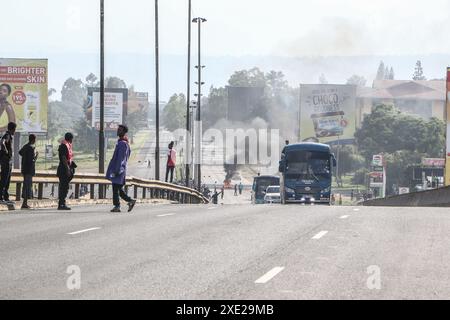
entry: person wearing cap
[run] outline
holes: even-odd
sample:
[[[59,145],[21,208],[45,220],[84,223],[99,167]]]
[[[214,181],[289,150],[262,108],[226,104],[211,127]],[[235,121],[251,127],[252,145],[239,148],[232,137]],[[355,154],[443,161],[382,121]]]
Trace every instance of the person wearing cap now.
[[[73,134],[69,132],[65,134],[65,135],[58,149],[59,159],[59,164],[57,170],[57,175],[59,179],[58,197],[59,199],[58,206],[58,210],[71,210],[71,208],[66,205],[66,198],[69,190],[69,186],[70,182],[73,178],[76,166],[73,160]]]

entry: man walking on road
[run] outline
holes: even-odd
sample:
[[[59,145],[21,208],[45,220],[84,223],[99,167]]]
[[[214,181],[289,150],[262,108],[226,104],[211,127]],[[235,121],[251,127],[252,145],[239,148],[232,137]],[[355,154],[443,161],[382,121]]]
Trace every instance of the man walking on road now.
[[[241,183],[240,181],[239,188],[239,195],[242,195],[243,189],[242,181]]]
[[[32,197],[32,180],[35,173],[35,163],[38,157],[38,153],[35,149],[36,136],[33,134],[29,134],[29,142],[23,146],[19,152],[19,155],[22,157],[21,162],[21,172],[23,176],[23,198],[22,209],[30,209],[27,203],[28,199]]]
[[[60,145],[58,149],[59,159],[59,164],[57,170],[57,175],[59,179],[58,197],[59,199],[58,210],[72,210],[66,204],[66,198],[69,190],[69,186],[70,182],[73,178],[76,166],[73,160],[73,148],[72,150],[73,134],[69,132],[65,134],[65,136]]]
[[[173,181],[173,175],[176,164],[176,152],[174,148],[173,149],[174,143],[174,141],[171,141],[168,147],[169,149],[168,154],[168,158],[166,167],[166,171],[165,182],[168,182],[169,171],[170,173],[170,183],[174,182]]]
[[[237,196],[238,195],[237,191],[238,193],[238,186],[239,185],[235,184],[234,189],[234,196]]]
[[[121,212],[120,205],[120,197],[128,203],[128,212],[131,212],[137,201],[131,198],[124,192],[123,188],[126,183],[126,177],[127,163],[131,153],[127,135],[128,129],[126,125],[119,125],[117,132],[119,139],[116,145],[112,159],[110,161],[106,174],[106,178],[112,182],[113,194],[113,203],[114,207],[110,212]]]
[[[8,190],[9,188],[11,175],[13,158],[13,138],[17,126],[14,122],[10,122],[7,127],[8,129],[1,139],[0,142],[0,165],[1,169],[0,184],[0,202],[9,202],[9,195]]]

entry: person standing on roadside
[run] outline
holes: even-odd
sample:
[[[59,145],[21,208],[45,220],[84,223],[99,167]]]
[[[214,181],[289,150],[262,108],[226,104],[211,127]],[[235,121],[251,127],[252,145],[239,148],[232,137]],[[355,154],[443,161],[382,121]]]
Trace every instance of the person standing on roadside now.
[[[9,188],[12,169],[13,155],[13,139],[17,126],[15,122],[10,122],[7,127],[8,129],[2,137],[0,141],[0,165],[1,169],[0,182],[0,202],[10,202],[8,190]]]
[[[114,207],[110,212],[121,212],[120,207],[120,197],[128,203],[128,213],[132,210],[136,203],[136,201],[131,198],[124,192],[123,188],[126,183],[126,175],[127,163],[131,153],[127,135],[128,129],[126,125],[119,125],[117,132],[119,139],[116,145],[113,156],[109,163],[106,175],[106,178],[112,182],[113,192],[113,203]]]
[[[32,197],[32,180],[35,173],[35,163],[38,157],[38,153],[35,149],[36,135],[30,133],[28,143],[23,146],[19,152],[19,155],[22,157],[21,162],[21,172],[23,176],[23,198],[22,209],[31,209],[28,205],[28,199]]]
[[[69,190],[69,186],[70,182],[73,178],[76,166],[73,160],[73,149],[72,145],[73,141],[73,134],[69,132],[65,134],[64,140],[62,140],[60,145],[58,149],[59,159],[59,164],[57,170],[57,175],[59,179],[58,197],[59,199],[58,210],[71,210],[71,208],[66,205],[66,198]]]
[[[176,164],[176,152],[174,148],[174,141],[171,141],[168,147],[169,148],[168,155],[167,163],[166,167],[166,171],[165,182],[168,182],[169,171],[170,173],[170,183],[174,182],[173,181],[173,175]]]

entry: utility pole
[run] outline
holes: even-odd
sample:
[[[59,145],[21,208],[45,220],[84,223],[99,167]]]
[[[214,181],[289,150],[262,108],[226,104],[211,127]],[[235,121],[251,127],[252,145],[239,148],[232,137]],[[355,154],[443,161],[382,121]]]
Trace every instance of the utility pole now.
[[[198,163],[196,165],[197,187],[200,192],[201,190],[201,154],[202,152],[201,147],[202,143],[201,116],[201,87],[204,83],[201,80],[201,72],[204,67],[201,63],[201,26],[202,22],[206,22],[207,20],[203,18],[199,17],[193,19],[193,23],[198,23],[198,64],[196,67],[198,70],[198,81],[196,84],[198,85],[197,104],[197,118],[196,116],[197,124],[197,159]]]
[[[185,162],[186,170],[186,187],[189,187],[190,173],[190,161],[192,161],[190,151],[190,143],[189,138],[193,139],[191,135],[190,116],[190,79],[191,57],[191,14],[192,10],[191,9],[192,1],[190,0],[188,2],[188,52],[187,75],[187,93],[186,100],[187,104],[186,111],[186,154],[185,158],[186,164]]]
[[[102,174],[105,170],[104,166],[105,156],[105,144],[104,121],[104,93],[105,89],[104,78],[104,0],[100,0],[100,117],[99,140],[99,173]],[[92,116],[95,117],[95,109]]]
[[[156,99],[155,105],[156,111],[155,130],[156,136],[155,159],[155,180],[160,180],[160,160],[159,137],[159,41],[158,18],[158,0],[155,0],[155,63],[156,85],[155,91]]]

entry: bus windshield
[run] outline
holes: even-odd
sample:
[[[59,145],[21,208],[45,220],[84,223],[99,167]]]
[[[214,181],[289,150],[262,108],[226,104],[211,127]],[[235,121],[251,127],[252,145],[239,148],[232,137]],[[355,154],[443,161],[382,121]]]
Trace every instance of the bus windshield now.
[[[330,164],[330,154],[326,152],[315,152],[309,151],[299,150],[287,153],[286,158],[286,164],[287,164],[285,173],[287,178],[306,179],[313,179],[317,180],[324,179],[329,179],[331,175]]]

